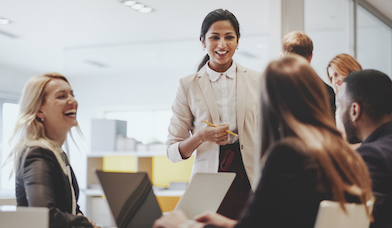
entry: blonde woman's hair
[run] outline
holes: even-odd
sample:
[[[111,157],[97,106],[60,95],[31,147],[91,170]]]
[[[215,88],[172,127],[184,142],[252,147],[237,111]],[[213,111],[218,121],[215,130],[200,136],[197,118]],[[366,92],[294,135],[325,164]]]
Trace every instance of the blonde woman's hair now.
[[[20,102],[20,110],[12,137],[11,137],[10,141],[18,136],[18,140],[15,146],[12,150],[6,161],[6,163],[13,159],[14,161],[14,171],[16,172],[23,151],[25,147],[31,147],[35,146],[47,149],[53,152],[63,170],[65,170],[65,165],[60,156],[60,152],[62,152],[61,145],[47,137],[43,123],[36,115],[41,107],[45,102],[46,97],[45,88],[48,82],[54,79],[58,79],[63,80],[69,84],[69,83],[65,76],[57,73],[48,73],[43,75],[34,77],[29,80],[24,87]]]
[[[288,137],[296,137],[304,143],[320,165],[331,187],[334,200],[340,203],[341,207],[345,210],[344,203],[346,203],[346,193],[357,196],[363,204],[373,199],[370,176],[366,164],[357,152],[353,151],[341,136],[337,129],[329,107],[328,96],[324,83],[304,58],[293,55],[287,55],[282,58],[269,64],[266,69],[262,78],[261,99],[262,103],[261,122],[261,156],[265,155],[272,144]]]
[[[362,70],[362,66],[360,64],[355,58],[350,55],[343,53],[334,57],[329,63],[327,67],[327,73],[329,81],[332,83],[332,79],[329,74],[328,71],[329,67],[333,67],[336,71],[336,72],[344,77],[353,72]]]

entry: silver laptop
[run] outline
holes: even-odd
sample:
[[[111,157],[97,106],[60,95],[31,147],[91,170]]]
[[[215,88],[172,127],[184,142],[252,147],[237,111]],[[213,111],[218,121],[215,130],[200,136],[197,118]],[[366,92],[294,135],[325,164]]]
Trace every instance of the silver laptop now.
[[[214,211],[216,212],[220,205],[227,192],[233,181],[236,175],[235,173],[223,172],[217,173],[196,173],[191,180],[188,187],[176,206],[175,210],[178,209],[182,210],[186,214],[188,218],[192,218],[206,211]]]
[[[12,205],[7,205],[5,206],[0,206],[0,227],[4,227],[17,228],[21,227],[38,228],[49,228],[49,209],[44,207],[19,207]]]

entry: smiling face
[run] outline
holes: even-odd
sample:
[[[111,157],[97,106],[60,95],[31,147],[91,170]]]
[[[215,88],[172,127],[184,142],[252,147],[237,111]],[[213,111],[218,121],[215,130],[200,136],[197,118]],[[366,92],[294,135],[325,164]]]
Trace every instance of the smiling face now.
[[[51,79],[46,85],[44,90],[45,96],[45,101],[42,105],[37,115],[38,118],[43,119],[43,123],[47,134],[49,137],[52,136],[66,136],[67,132],[74,126],[77,126],[76,114],[77,110],[78,104],[74,97],[73,91],[70,86],[67,82],[61,79]]]
[[[205,39],[202,39],[202,43],[203,47],[207,49],[210,60],[209,64],[210,68],[218,72],[223,72],[227,70],[231,66],[232,62],[232,58],[238,45],[238,39],[235,31],[233,26],[229,20],[220,20],[222,21],[217,21],[212,24],[209,29],[205,36]]]
[[[342,83],[345,76],[343,76],[337,72],[333,66],[330,66],[328,69],[328,76],[330,77],[332,84],[332,85],[336,91],[339,91],[339,89]]]

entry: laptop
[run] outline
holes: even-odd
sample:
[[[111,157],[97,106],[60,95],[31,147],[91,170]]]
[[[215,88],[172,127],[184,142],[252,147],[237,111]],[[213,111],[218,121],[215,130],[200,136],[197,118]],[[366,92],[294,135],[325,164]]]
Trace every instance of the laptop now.
[[[45,207],[24,207],[20,206],[18,207],[14,205],[4,205],[0,207],[0,227],[10,227],[14,228],[18,227],[41,228],[49,228],[49,209]]]
[[[155,220],[162,216],[162,212],[152,189],[152,185],[148,177],[147,173],[129,173],[109,172],[99,171],[97,170],[96,172],[101,184],[110,208],[118,228],[151,228]]]
[[[186,214],[188,218],[192,218],[206,211],[214,211],[216,212],[220,205],[227,192],[233,181],[236,175],[235,173],[225,172],[220,172],[218,173],[196,173],[191,180],[185,192],[181,197],[178,203],[175,208],[175,210],[180,209]]]
[[[152,189],[152,185],[146,172],[130,173],[106,172],[97,170],[96,172],[118,228],[128,228],[135,227],[142,228],[146,227],[151,228],[155,220],[161,216],[162,212]],[[184,211],[189,219],[206,211],[216,211],[219,207],[231,184],[235,177],[235,173],[196,173],[191,180],[185,192],[179,201],[175,209],[179,209]]]

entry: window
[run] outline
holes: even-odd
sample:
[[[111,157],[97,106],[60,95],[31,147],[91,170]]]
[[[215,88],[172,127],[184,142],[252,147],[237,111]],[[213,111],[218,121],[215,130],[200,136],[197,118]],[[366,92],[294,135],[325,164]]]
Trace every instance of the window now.
[[[329,83],[326,70],[327,65],[332,58],[341,53],[348,53],[348,16],[349,6],[348,1],[336,0],[325,1],[323,0],[305,0],[305,30],[306,32],[312,40],[314,45],[313,56],[311,64],[317,73],[325,82]]]
[[[386,74],[391,77],[392,61],[392,29],[386,25],[377,18],[362,7],[358,5],[357,18],[358,16],[357,44],[358,42],[357,49],[358,47],[357,54],[358,54],[357,59],[364,69],[375,69],[380,71]]]
[[[3,164],[8,156],[10,151],[11,151],[12,145],[9,144],[9,140],[13,133],[16,121],[19,111],[19,105],[14,103],[3,103],[1,112],[2,118],[1,117],[2,125],[2,145],[0,149],[1,159],[1,164]],[[11,162],[6,165],[0,170],[1,175],[0,179],[1,183],[1,189],[15,189],[15,182],[14,178],[9,179],[13,166],[13,162]]]

